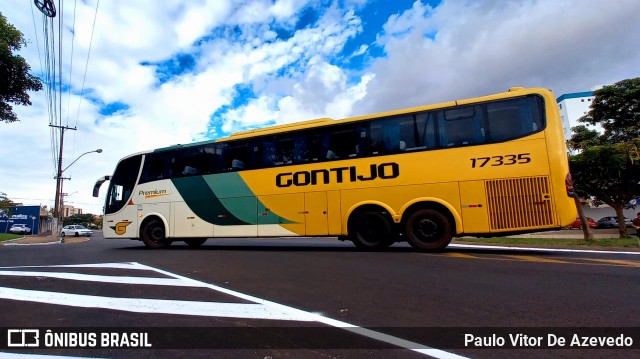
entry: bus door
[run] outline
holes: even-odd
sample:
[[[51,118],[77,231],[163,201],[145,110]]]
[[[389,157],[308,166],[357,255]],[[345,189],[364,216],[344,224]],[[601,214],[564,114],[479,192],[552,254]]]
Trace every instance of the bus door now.
[[[309,192],[305,194],[304,208],[305,206],[305,236],[313,236],[317,235],[320,236],[329,234],[328,227],[328,219],[327,196],[327,192]]]
[[[489,222],[487,212],[487,205],[484,184],[485,186],[485,181],[467,181],[459,183],[460,198],[461,206],[461,213],[464,226],[463,231],[467,233],[478,233],[487,232],[489,228]]]
[[[148,210],[156,210],[160,213],[167,213],[168,206],[171,206],[173,221],[171,228],[171,236],[178,238],[202,237],[209,238],[214,236],[214,225],[202,219],[184,202],[175,202],[171,203],[162,203],[155,205],[148,205]]]

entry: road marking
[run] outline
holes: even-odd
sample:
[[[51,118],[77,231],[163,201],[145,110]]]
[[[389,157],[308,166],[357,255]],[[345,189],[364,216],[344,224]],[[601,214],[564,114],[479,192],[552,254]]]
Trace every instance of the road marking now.
[[[436,358],[453,359],[461,359],[465,357],[393,336],[327,317],[317,313],[313,313],[203,282],[157,268],[134,262],[124,263],[91,264],[44,266],[0,267],[0,275],[15,275],[49,277],[71,280],[82,280],[104,282],[114,282],[116,276],[103,276],[74,273],[24,271],[10,271],[5,269],[47,268],[60,267],[77,268],[117,268],[150,271],[162,274],[170,278],[122,277],[125,279],[114,283],[127,284],[143,284],[183,286],[206,288],[254,303],[253,304],[186,301],[177,300],[104,297],[98,296],[30,290],[0,287],[0,299],[5,299],[77,307],[106,309],[142,313],[154,313],[184,315],[296,321],[317,322],[410,350]]]
[[[553,259],[549,258],[525,255],[519,255],[499,254],[491,253],[495,256],[479,255],[469,255],[464,253],[452,252],[448,252],[444,253],[423,253],[420,255],[433,256],[440,256],[444,255],[448,257],[456,258],[501,261],[517,261],[532,262],[547,263],[570,264],[574,265],[597,266],[624,267],[640,267],[640,261],[627,260],[607,259],[572,257],[564,257],[560,259]],[[495,246],[476,246],[478,247],[489,248],[493,249]],[[604,253],[601,251],[586,251],[590,253]],[[511,249],[507,247],[500,247],[500,249]],[[525,248],[518,247],[518,249],[523,249]],[[629,252],[620,252],[626,254]],[[587,261],[595,262],[594,264]],[[532,249],[527,249],[528,251]]]
[[[258,319],[304,321],[312,320],[302,316],[295,316],[286,311],[280,311],[275,308],[269,308],[261,304],[225,303],[151,299],[106,297],[65,293],[17,289],[5,287],[0,287],[0,298],[5,299],[88,308],[98,308],[140,313],[175,314],[180,315]]]
[[[550,248],[524,247],[495,246],[491,245],[485,245],[455,244],[451,244],[447,247],[452,248],[475,249],[482,249],[520,251],[531,251],[554,252],[562,252],[585,253],[612,254],[640,255],[640,252],[626,251],[617,251],[595,250],[582,250],[572,249]]]
[[[148,270],[148,267],[139,264],[135,262],[121,262],[119,263],[108,263],[86,264],[59,265],[52,265],[30,266],[22,266],[4,267],[0,267],[0,269],[6,269],[29,268],[99,268],[122,269],[144,270]]]
[[[546,258],[532,256],[524,255],[503,255],[506,257],[513,258],[522,261],[536,262],[545,263],[562,263],[564,264],[573,263],[565,261]]]
[[[193,283],[185,283],[184,281],[172,278],[135,277],[117,276],[112,276],[92,275],[73,273],[45,272],[29,271],[0,271],[0,276],[42,277],[82,281],[123,284],[148,285],[171,286],[183,287],[184,286],[193,287]]]
[[[478,259],[479,257],[461,253],[454,252],[450,252],[445,254],[448,255],[446,256],[457,258],[465,258]]]
[[[634,261],[623,260],[609,259],[584,258],[573,258],[582,260],[600,262],[613,264],[623,266],[640,267],[640,262]]]

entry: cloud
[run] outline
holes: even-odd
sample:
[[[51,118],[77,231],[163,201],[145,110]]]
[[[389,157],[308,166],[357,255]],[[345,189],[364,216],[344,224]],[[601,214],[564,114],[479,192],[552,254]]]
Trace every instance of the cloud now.
[[[539,87],[551,88],[558,94],[586,90],[597,84],[615,82],[625,78],[637,76],[640,54],[636,50],[640,45],[640,39],[636,35],[640,30],[635,14],[640,10],[640,3],[633,1],[619,1],[615,6],[599,1],[535,1],[483,2],[447,1],[434,8],[415,2],[412,8],[390,17],[376,43],[384,48],[385,56],[374,60],[368,71],[377,75],[369,85],[368,95],[357,107],[362,112],[373,112],[476,96],[503,91],[512,86]]]

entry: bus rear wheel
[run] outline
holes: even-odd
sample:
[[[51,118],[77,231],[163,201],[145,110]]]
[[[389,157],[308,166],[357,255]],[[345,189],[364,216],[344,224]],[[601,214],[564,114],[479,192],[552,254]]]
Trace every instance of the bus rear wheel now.
[[[446,216],[439,211],[432,209],[419,209],[410,214],[405,223],[404,232],[406,239],[413,248],[423,251],[431,251],[444,249],[452,241],[452,230],[450,222]]]
[[[365,250],[373,250],[385,248],[393,244],[392,226],[388,218],[382,213],[374,211],[366,211],[359,214],[355,217],[350,225],[349,232],[350,238],[357,248]]]
[[[184,242],[190,247],[195,248],[199,247],[207,241],[207,238],[193,238],[189,239],[185,239]]]
[[[166,237],[164,224],[160,219],[154,218],[145,223],[142,229],[141,237],[143,242],[147,247],[155,249],[161,248],[165,248],[169,247],[171,243]]]

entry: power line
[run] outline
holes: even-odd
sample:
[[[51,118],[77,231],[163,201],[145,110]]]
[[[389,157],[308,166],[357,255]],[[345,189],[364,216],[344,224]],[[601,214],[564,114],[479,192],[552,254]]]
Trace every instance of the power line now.
[[[100,0],[97,0],[96,6],[92,28],[89,46],[85,67],[79,101],[76,119],[76,126],[79,116],[80,109],[83,97],[84,90],[87,72],[90,55],[91,53],[93,37],[95,31],[95,27]]]
[[[76,9],[77,11],[77,0],[74,2],[73,23],[72,30],[71,51],[70,57],[69,78],[69,84],[73,83],[72,82],[73,64],[74,45],[75,41]],[[69,121],[71,94],[70,90],[68,95],[67,112],[67,126]],[[75,125],[77,127],[77,119]]]

